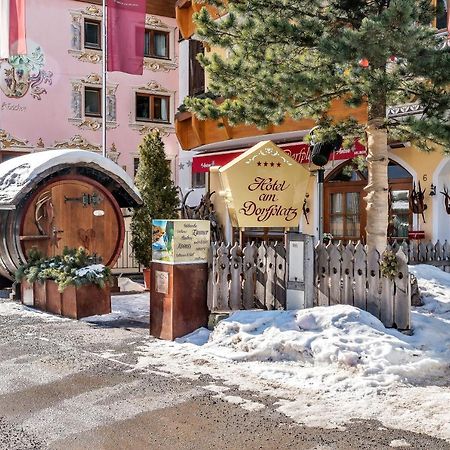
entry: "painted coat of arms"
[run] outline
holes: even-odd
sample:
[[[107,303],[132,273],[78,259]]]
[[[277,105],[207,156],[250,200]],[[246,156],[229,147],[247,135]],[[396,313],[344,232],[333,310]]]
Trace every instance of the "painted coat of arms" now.
[[[52,85],[53,72],[49,71],[43,70],[44,64],[44,55],[40,47],[36,47],[29,55],[21,55],[13,56],[6,60],[0,62],[0,88],[7,97],[19,99],[25,96],[29,92],[32,97],[40,101],[43,94],[47,94],[47,89],[42,85]]]

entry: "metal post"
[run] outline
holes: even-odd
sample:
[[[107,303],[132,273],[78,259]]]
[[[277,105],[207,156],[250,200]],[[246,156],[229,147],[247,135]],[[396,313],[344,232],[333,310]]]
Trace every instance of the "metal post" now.
[[[322,168],[317,169],[317,174],[318,198],[319,220],[318,226],[319,242],[322,242],[323,236],[323,227],[324,229],[323,222],[324,222],[323,217],[324,197],[323,188],[324,178],[324,174],[325,170]]]
[[[106,0],[103,0],[102,7],[103,24],[102,29],[102,154],[105,158],[107,155],[107,134],[106,126],[107,104],[107,13]]]

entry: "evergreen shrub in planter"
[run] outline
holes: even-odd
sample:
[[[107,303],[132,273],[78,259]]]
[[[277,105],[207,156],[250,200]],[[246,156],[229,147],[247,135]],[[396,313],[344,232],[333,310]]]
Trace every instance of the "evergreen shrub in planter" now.
[[[65,248],[62,254],[51,258],[45,258],[35,250],[30,252],[28,263],[20,267],[16,274],[16,280],[22,283],[22,297],[24,301],[28,284],[33,284],[34,301],[33,305],[39,309],[77,319],[91,315],[111,313],[111,302],[109,285],[111,281],[111,270],[100,263],[95,255],[89,255],[84,248],[74,249]]]
[[[135,184],[139,191],[143,200],[143,205],[135,210],[132,217],[131,226],[132,239],[131,243],[134,257],[143,268],[143,272],[146,289],[150,291],[150,269],[152,258],[152,219],[174,219],[179,217],[177,211],[179,204],[178,192],[171,178],[171,171],[170,166],[167,162],[164,145],[158,130],[145,136],[139,148],[139,163],[135,179]]]

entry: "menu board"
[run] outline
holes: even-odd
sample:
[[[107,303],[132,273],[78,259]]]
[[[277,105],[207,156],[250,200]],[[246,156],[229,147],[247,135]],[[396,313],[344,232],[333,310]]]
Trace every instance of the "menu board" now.
[[[207,262],[210,245],[210,222],[205,220],[163,220],[155,219],[152,223],[152,260],[156,262],[181,263],[202,263]]]

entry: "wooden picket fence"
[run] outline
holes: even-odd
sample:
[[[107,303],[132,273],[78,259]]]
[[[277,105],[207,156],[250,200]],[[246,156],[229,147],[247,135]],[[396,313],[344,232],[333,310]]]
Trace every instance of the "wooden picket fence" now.
[[[210,253],[208,289],[208,306],[211,312],[220,312],[234,310],[259,308],[270,309],[284,309],[286,305],[286,250],[283,244],[263,244],[248,243],[244,248],[237,244],[232,246],[214,243]]]
[[[320,243],[315,247],[315,284],[317,288],[316,305],[321,306],[340,304],[352,305],[369,312],[382,321],[385,326],[403,329],[410,329],[411,284],[408,269],[408,263],[402,245],[395,249],[398,265],[398,275],[393,279],[383,277],[380,271],[381,256],[376,250],[367,253],[365,248],[360,242],[356,246],[351,243],[345,246],[340,243],[336,245],[331,243],[326,246]]]
[[[410,324],[411,287],[408,264],[431,264],[450,273],[450,245],[446,240],[443,245],[439,241],[435,243],[396,243],[386,248],[395,252],[398,263],[398,275],[393,279],[385,278],[380,271],[381,256],[375,251],[368,254],[365,246],[360,243],[317,245],[315,249],[315,261],[314,280],[315,292],[314,305],[325,306],[339,304],[349,304],[368,311],[381,320],[385,326],[409,330]],[[285,245],[281,243],[271,244],[261,244],[249,243],[245,246],[220,244],[214,243],[211,248],[209,267],[208,292],[208,307],[213,312],[222,312],[234,310],[259,308],[270,309],[286,309],[287,265]]]
[[[400,244],[395,244],[391,247],[395,252],[398,248],[402,248],[403,253],[406,255],[408,263],[412,265],[421,264],[426,264],[435,266],[446,272],[450,272],[450,244],[446,241],[442,244],[439,240],[434,244],[431,242],[423,242],[417,243],[416,241],[408,243],[404,242]]]

